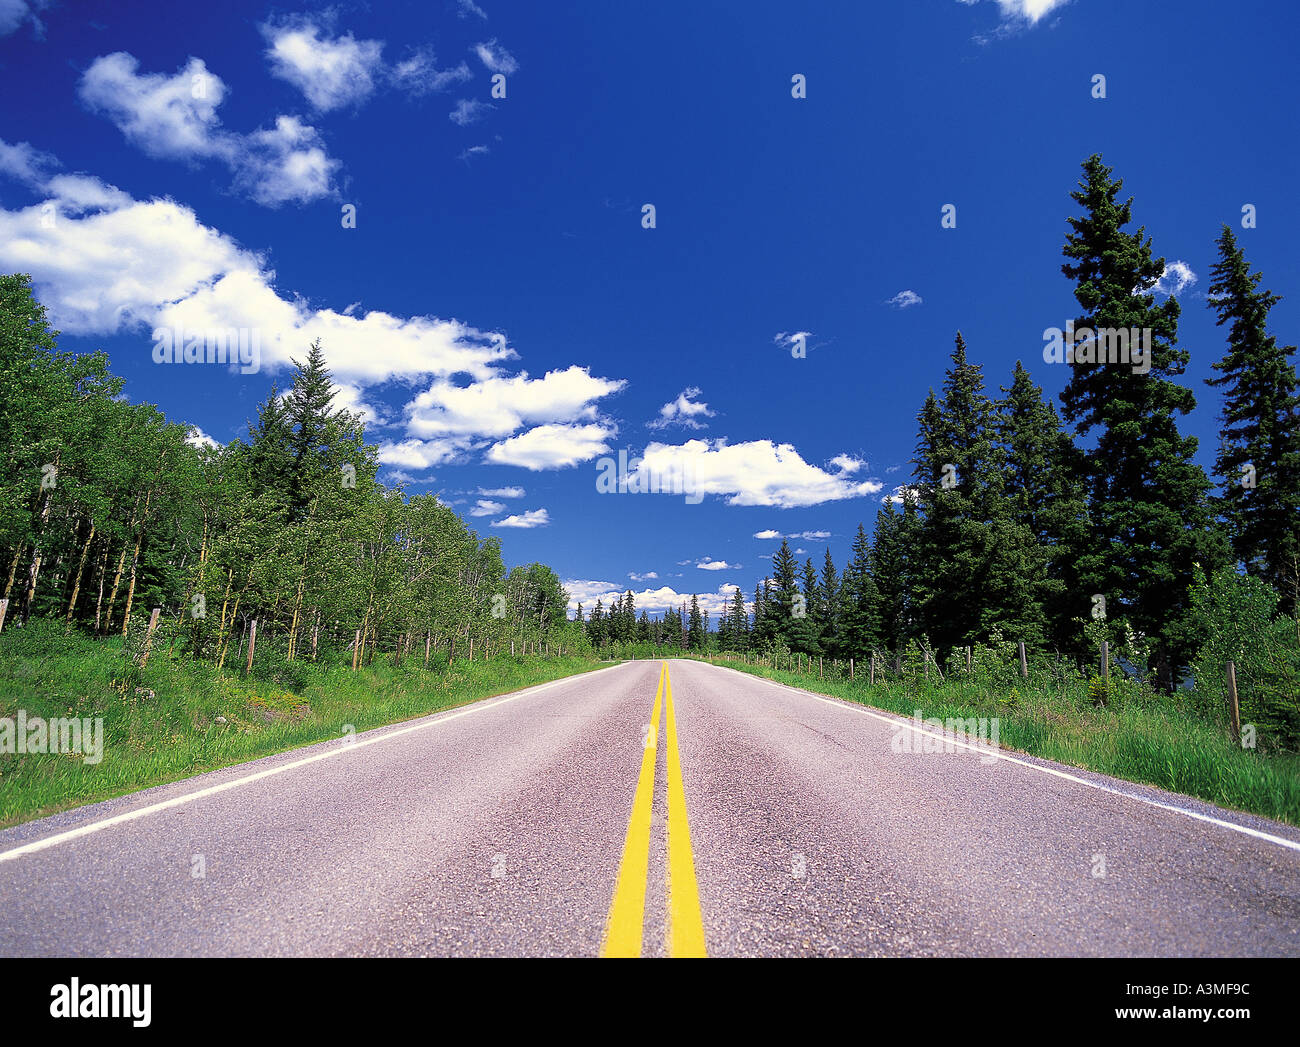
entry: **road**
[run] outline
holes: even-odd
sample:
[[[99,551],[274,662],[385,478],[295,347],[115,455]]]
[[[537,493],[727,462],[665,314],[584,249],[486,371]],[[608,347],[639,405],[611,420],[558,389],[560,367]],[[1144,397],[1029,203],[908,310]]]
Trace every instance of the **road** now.
[[[693,661],[628,663],[357,736],[355,743],[323,743],[0,831],[0,956],[387,955],[864,955],[1300,955],[1300,830],[1013,753],[896,751],[895,738],[918,737],[903,719]]]

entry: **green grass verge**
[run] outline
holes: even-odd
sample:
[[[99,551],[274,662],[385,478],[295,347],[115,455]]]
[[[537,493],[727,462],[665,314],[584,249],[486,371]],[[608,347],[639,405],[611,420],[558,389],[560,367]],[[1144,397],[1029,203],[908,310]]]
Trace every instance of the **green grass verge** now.
[[[342,657],[337,664],[294,663],[289,671],[267,678],[217,671],[213,665],[155,650],[144,669],[132,674],[119,637],[98,641],[76,632],[65,636],[61,624],[35,620],[24,628],[7,628],[0,635],[0,717],[57,717],[103,718],[103,760],[92,765],[76,754],[0,754],[0,827],[317,742],[342,737],[345,723],[359,732],[600,668],[604,664],[588,656],[499,658],[447,665],[440,658],[426,671],[420,657],[394,668],[389,657],[354,672]]]
[[[1085,682],[1057,681],[1052,685],[1018,680],[1008,688],[959,678],[940,683],[921,680],[894,680],[871,687],[859,675],[856,680],[779,670],[716,658],[715,663],[815,692],[911,717],[918,708],[926,718],[999,717],[999,746],[1083,769],[1209,801],[1220,806],[1300,825],[1300,755],[1283,752],[1267,754],[1236,747],[1223,726],[1196,714],[1184,699],[1124,688],[1102,709],[1092,705]]]

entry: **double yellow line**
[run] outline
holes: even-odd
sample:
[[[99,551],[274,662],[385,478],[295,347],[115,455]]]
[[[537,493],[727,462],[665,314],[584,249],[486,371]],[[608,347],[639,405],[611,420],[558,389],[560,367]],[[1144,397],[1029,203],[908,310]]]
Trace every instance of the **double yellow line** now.
[[[600,955],[607,957],[640,957],[642,948],[645,898],[647,883],[652,810],[661,712],[666,698],[666,749],[668,822],[667,889],[668,897],[667,936],[668,954],[673,957],[702,957],[707,956],[682,778],[670,676],[664,662],[659,679],[616,885]]]

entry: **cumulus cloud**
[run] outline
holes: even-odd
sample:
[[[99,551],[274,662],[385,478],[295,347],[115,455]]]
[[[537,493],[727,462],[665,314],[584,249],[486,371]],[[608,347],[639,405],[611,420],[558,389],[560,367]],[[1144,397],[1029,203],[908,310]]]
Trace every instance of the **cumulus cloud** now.
[[[736,564],[730,564],[724,560],[714,560],[710,558],[706,558],[695,564],[697,569],[709,571],[715,571],[733,569],[737,569],[742,565]]]
[[[220,451],[224,445],[207,434],[197,425],[189,425],[189,433],[185,439],[185,443],[198,448],[207,448]]]
[[[543,508],[509,516],[494,522],[490,525],[495,528],[517,528],[528,529],[547,525],[550,521],[548,511]]]
[[[421,437],[473,434],[489,437],[505,437],[528,425],[564,422],[594,422],[599,417],[596,401],[621,391],[627,381],[594,377],[587,368],[574,365],[565,369],[549,371],[541,378],[530,378],[526,371],[512,377],[492,376],[462,387],[445,380],[437,381],[413,400],[407,409],[409,432]]]
[[[587,424],[546,424],[537,426],[519,435],[493,444],[485,456],[486,461],[496,464],[519,466],[534,471],[568,467],[610,453],[609,443],[617,434],[617,428],[608,422]]]
[[[874,481],[856,481],[842,472],[832,473],[806,462],[792,445],[760,440],[729,444],[724,440],[707,441],[697,439],[678,445],[652,443],[647,446],[641,460],[643,469],[653,475],[683,477],[693,495],[723,495],[731,505],[759,505],[790,508],[858,497],[878,492],[882,486]]]
[[[268,44],[266,53],[272,74],[296,87],[319,113],[364,102],[374,91],[376,78],[381,75],[383,67],[382,52],[384,44],[376,40],[356,40],[350,32],[337,37],[324,36],[323,28],[305,17],[278,23],[266,23],[259,27]]]
[[[516,499],[524,497],[525,493],[524,488],[517,486],[509,486],[501,488],[491,489],[479,488],[476,493],[486,497],[495,498]]]
[[[1167,296],[1176,296],[1197,283],[1198,277],[1186,262],[1179,260],[1171,263],[1166,263],[1162,276],[1148,291]]]
[[[493,73],[513,74],[518,68],[518,63],[510,53],[498,45],[495,38],[487,42],[476,44],[473,49],[485,67]]]
[[[639,574],[635,572],[629,572],[628,577],[631,581],[638,582],[649,580],[657,580],[658,576],[657,572],[651,571],[643,574]]]
[[[697,398],[703,394],[698,387],[689,387],[684,390],[672,401],[662,406],[657,419],[647,423],[647,428],[660,429],[676,426],[692,429],[701,429],[706,427],[706,423],[699,421],[700,418],[714,417],[716,413],[709,409],[707,403],[700,402]]]
[[[473,77],[467,64],[463,62],[454,67],[438,70],[433,52],[423,50],[393,65],[388,72],[389,82],[409,94],[417,96],[444,90],[455,84],[465,82]]]
[[[712,618],[729,608],[736,585],[728,582],[714,591],[695,594],[679,592],[670,586],[633,591],[633,598],[638,613],[643,610],[654,616],[673,608],[679,608],[684,604],[689,607],[693,594],[697,597],[702,612],[707,612]],[[563,586],[570,595],[569,611],[573,613],[580,602],[583,606],[585,618],[599,599],[607,609],[611,603],[621,598],[627,590],[612,583],[594,580],[572,579],[563,581]]]
[[[58,164],[57,159],[50,154],[39,151],[26,142],[13,145],[0,141],[0,172],[30,186],[38,186],[44,183],[49,174]]]
[[[886,303],[900,309],[906,309],[917,305],[922,304],[923,300],[921,296],[910,289],[901,291],[886,301]]]
[[[473,517],[479,517],[499,514],[506,508],[505,503],[482,499],[478,499],[473,508],[469,511],[469,515]]]
[[[477,16],[485,21],[488,17],[487,13],[472,0],[458,0],[458,17],[465,18],[472,14]]]
[[[174,74],[138,74],[138,59],[124,51],[94,59],[80,80],[79,96],[88,109],[108,117],[131,143],[151,157],[187,161],[215,159],[230,167],[237,187],[265,206],[275,207],[287,202],[305,203],[333,193],[332,178],[339,164],[328,156],[319,132],[294,117],[279,116],[272,127],[243,135],[224,130],[216,111],[228,93],[223,80],[209,71],[202,59],[192,58]]]

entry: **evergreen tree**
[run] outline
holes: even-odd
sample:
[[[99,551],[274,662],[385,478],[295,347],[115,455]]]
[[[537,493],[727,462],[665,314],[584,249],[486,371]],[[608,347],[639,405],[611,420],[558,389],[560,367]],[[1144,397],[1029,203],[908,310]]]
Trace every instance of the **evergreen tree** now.
[[[1194,409],[1194,393],[1176,380],[1185,370],[1189,354],[1176,346],[1179,304],[1172,296],[1157,306],[1152,289],[1165,272],[1164,259],[1155,257],[1144,229],[1125,231],[1132,220],[1132,200],[1117,202],[1122,184],[1095,154],[1084,163],[1084,179],[1071,197],[1084,208],[1084,215],[1070,218],[1062,272],[1076,283],[1075,297],[1084,314],[1075,321],[1075,331],[1149,331],[1143,363],[1090,362],[1082,344],[1076,351],[1071,376],[1062,394],[1065,419],[1083,436],[1096,433],[1096,448],[1077,461],[1089,498],[1093,537],[1103,554],[1099,569],[1085,584],[1106,597],[1111,618],[1127,618],[1135,629],[1155,642],[1154,660],[1160,682],[1169,689],[1199,642],[1196,625],[1188,610],[1194,563],[1213,568],[1224,556],[1211,524],[1208,502],[1209,480],[1193,459],[1198,441],[1180,434],[1176,418]]]
[[[1003,388],[1005,397],[999,404],[1000,438],[1006,454],[1006,496],[1010,500],[1013,519],[1028,530],[1047,556],[1046,570],[1036,586],[1034,601],[1045,612],[1047,639],[1056,647],[1084,656],[1083,639],[1076,620],[1092,614],[1091,596],[1080,580],[1100,570],[1100,558],[1089,542],[1090,534],[1085,495],[1078,478],[1077,451],[1062,427],[1054,406],[1043,398],[1041,389],[1032,380],[1027,369],[1018,360],[1010,388]]]
[[[860,662],[870,657],[871,652],[881,643],[881,593],[874,577],[872,548],[863,526],[859,524],[852,550],[852,557],[844,572],[840,593],[840,617],[842,632],[838,650],[842,656],[851,657]],[[878,537],[882,527],[886,529],[894,527],[892,503],[888,503],[889,512],[882,511],[877,518]]]
[[[1212,366],[1220,373],[1207,384],[1224,388],[1223,427],[1214,471],[1223,483],[1218,508],[1227,524],[1235,560],[1282,594],[1284,612],[1294,615],[1300,598],[1300,386],[1292,357],[1295,346],[1280,346],[1267,329],[1268,313],[1282,298],[1258,287],[1263,275],[1252,272],[1231,229],[1225,223],[1217,243],[1219,257],[1212,270],[1208,304],[1218,315],[1217,325],[1228,326],[1228,352]]]

